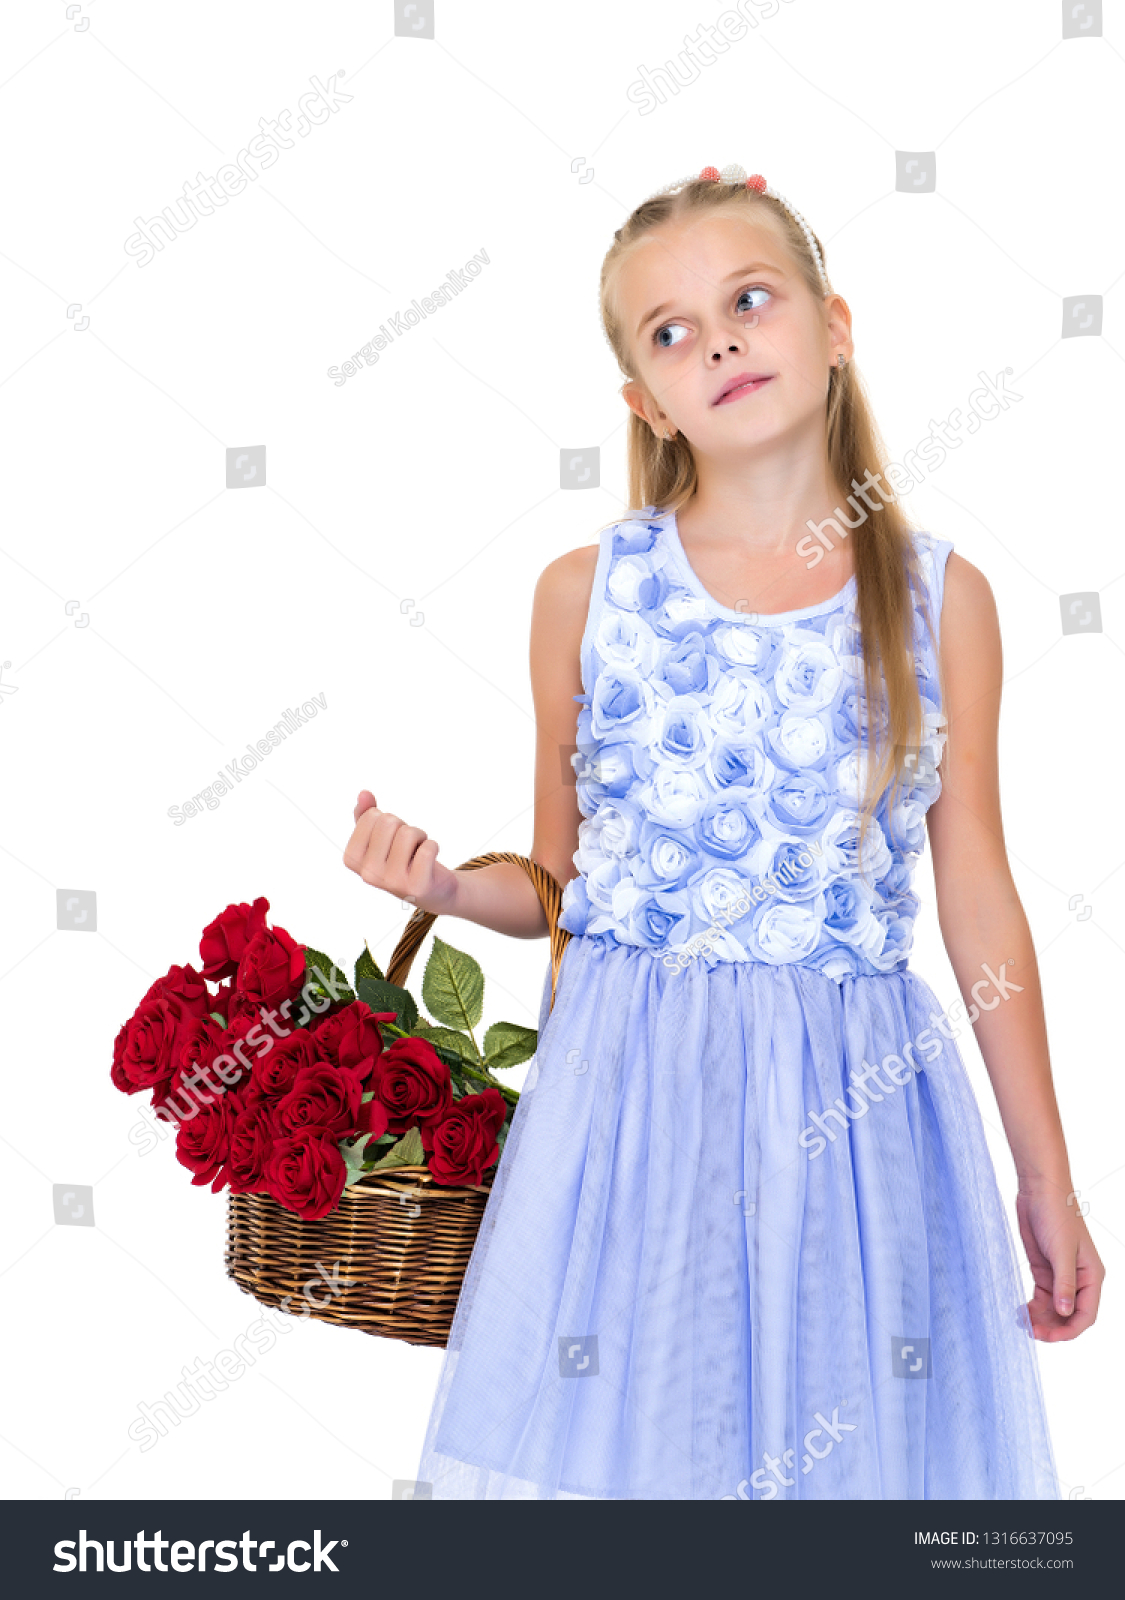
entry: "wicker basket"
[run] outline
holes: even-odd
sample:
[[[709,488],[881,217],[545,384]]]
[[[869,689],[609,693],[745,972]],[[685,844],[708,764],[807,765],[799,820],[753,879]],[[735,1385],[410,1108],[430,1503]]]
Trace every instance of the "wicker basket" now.
[[[445,1348],[464,1276],[492,1185],[454,1188],[439,1186],[424,1165],[371,1173],[343,1191],[337,1208],[319,1221],[305,1221],[264,1194],[229,1195],[225,1263],[228,1276],[263,1304],[276,1307],[288,1298],[305,1313],[307,1283],[309,1315],[320,1320],[417,1345]],[[558,926],[562,890],[550,872],[527,857],[507,852],[489,852],[465,862],[456,870],[472,870],[498,861],[521,865],[537,889],[550,929],[553,1005],[562,955],[571,935]],[[389,981],[401,986],[436,914],[415,910],[397,945],[386,972]],[[331,1281],[338,1261],[338,1280],[355,1279],[354,1287],[337,1288],[330,1297],[320,1263]]]

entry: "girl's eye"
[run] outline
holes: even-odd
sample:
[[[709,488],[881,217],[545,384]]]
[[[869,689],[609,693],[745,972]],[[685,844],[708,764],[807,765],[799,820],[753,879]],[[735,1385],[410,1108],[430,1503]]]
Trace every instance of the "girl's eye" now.
[[[742,291],[739,296],[739,303],[748,296],[762,295],[769,299],[770,292],[764,288],[760,287],[749,288]],[[762,303],[759,301],[756,305],[749,309],[758,309]]]
[[[674,330],[679,329],[682,334],[685,330],[681,324],[669,323],[656,330],[653,336],[653,341],[665,349],[680,341],[671,337],[665,339],[663,335],[672,335]]]
[[[665,324],[653,333],[653,342],[664,348],[669,348],[681,340],[675,335],[677,329],[681,338],[686,331],[682,324],[672,323]],[[771,293],[765,288],[759,286],[745,289],[740,292],[736,306],[741,307],[744,300],[758,296],[768,299]],[[745,310],[758,310],[765,301],[759,300]]]

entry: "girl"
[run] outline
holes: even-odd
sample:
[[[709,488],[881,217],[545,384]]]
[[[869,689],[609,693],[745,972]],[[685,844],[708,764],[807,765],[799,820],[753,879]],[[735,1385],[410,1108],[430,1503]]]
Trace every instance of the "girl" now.
[[[565,885],[561,923],[569,932],[552,1009],[544,983],[539,1044],[497,1172],[443,1363],[418,1475],[438,1498],[1055,1499],[1059,1493],[1032,1342],[1073,1339],[1095,1320],[1103,1269],[1077,1208],[1051,1078],[1034,947],[1007,861],[998,795],[997,729],[1002,671],[996,607],[987,579],[944,541],[912,529],[883,473],[883,452],[852,358],[851,311],[827,281],[823,248],[802,217],[760,177],[707,168],[644,201],[617,232],[600,276],[603,328],[625,376],[631,509],[598,540],[548,565],[534,595],[530,664],[538,731],[533,857]],[[366,881],[425,908],[533,939],[548,931],[531,882],[511,863],[455,873],[437,861],[438,845],[361,793],[345,862]],[[1016,1212],[1036,1289],[1024,1307],[1016,1255],[950,1014],[907,963],[919,901],[910,881],[929,829],[941,933],[993,1084],[1019,1178]],[[559,784],[560,752],[570,749],[576,784]]]

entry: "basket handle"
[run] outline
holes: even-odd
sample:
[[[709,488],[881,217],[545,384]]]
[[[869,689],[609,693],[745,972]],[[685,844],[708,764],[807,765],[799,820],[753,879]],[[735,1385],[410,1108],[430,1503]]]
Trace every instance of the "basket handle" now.
[[[563,953],[572,935],[557,923],[561,908],[562,890],[557,880],[547,869],[529,858],[516,853],[499,851],[481,854],[461,864],[456,870],[471,870],[499,862],[509,862],[521,866],[533,883],[546,916],[550,933],[552,974],[551,991],[551,1007],[554,1002],[558,975]],[[417,908],[414,912],[398,941],[387,968],[387,980],[399,987],[404,986],[412,961],[438,914]]]

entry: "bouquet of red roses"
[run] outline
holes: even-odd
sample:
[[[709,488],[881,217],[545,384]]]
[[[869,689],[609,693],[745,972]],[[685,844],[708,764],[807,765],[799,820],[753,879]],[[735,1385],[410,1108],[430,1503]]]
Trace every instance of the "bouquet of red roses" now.
[[[388,982],[365,947],[354,968],[354,988],[330,958],[266,923],[268,899],[230,905],[204,929],[199,945],[201,968],[174,966],[152,985],[113,1043],[112,1082],[127,1095],[150,1090],[153,1113],[176,1126],[176,1158],[193,1173],[192,1184],[267,1195],[307,1221],[322,1218],[336,1207],[344,1189],[371,1171],[425,1165],[439,1186],[479,1185],[502,1149],[519,1095],[492,1075],[529,1058],[536,1051],[537,1031],[511,1023],[492,1024],[480,1050],[472,1033],[483,1010],[483,973],[474,959],[435,938],[422,983],[422,997],[435,1021],[421,1016],[410,992]]]

